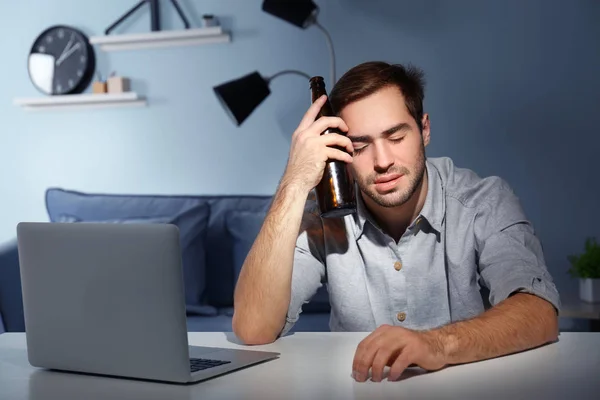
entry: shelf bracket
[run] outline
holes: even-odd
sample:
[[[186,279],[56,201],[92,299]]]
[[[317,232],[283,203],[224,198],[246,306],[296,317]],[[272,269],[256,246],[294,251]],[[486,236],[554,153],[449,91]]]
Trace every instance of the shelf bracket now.
[[[105,30],[105,34],[107,35],[138,10],[147,3],[150,8],[151,31],[161,31],[160,16],[160,11],[159,0],[140,0],[136,5],[129,10],[115,22]],[[184,14],[177,0],[170,0],[177,13],[184,24],[185,29],[189,29],[190,25],[188,20]]]

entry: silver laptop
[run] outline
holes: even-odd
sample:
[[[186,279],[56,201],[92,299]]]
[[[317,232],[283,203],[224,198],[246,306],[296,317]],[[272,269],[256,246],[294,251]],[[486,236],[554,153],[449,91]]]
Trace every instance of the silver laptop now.
[[[17,234],[22,287],[28,358],[32,366],[48,369],[177,383],[187,383],[201,381],[278,357],[280,353],[258,351],[188,346],[183,277],[178,227],[170,224],[59,223],[35,222],[22,222],[17,225]]]

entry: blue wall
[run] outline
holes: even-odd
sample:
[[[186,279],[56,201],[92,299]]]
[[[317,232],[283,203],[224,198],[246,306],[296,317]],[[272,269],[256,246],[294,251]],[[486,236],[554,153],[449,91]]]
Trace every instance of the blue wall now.
[[[149,97],[149,108],[28,113],[11,104],[14,97],[39,95],[29,82],[26,67],[27,52],[36,35],[49,25],[60,23],[74,25],[90,35],[99,34],[135,1],[26,0],[17,2],[2,2],[0,17],[2,52],[0,68],[0,175],[1,179],[0,242],[14,237],[14,225],[21,220],[47,220],[42,197],[48,185],[97,192],[192,194],[272,194],[287,160],[290,135],[309,103],[308,85],[302,78],[290,76],[273,81],[272,94],[240,129],[232,124],[215,99],[211,86],[257,69],[267,75],[290,67],[328,76],[328,52],[321,32],[314,28],[303,31],[260,11],[261,0],[181,0],[184,9],[197,27],[203,13],[215,13],[234,37],[229,44],[108,53],[96,51],[103,74],[113,70],[133,78],[133,89]],[[425,106],[432,119],[432,143],[428,149],[429,156],[449,155],[458,165],[474,169],[481,175],[499,174],[512,184],[543,242],[550,269],[563,293],[576,293],[576,282],[567,277],[567,255],[581,250],[586,235],[598,235],[600,197],[597,154],[600,148],[599,73],[600,2],[594,0],[462,1],[422,0],[321,0],[321,22],[331,31],[338,57],[338,76],[357,63],[374,59],[413,63],[424,68],[428,83]],[[146,10],[120,31],[134,32],[148,30],[148,16]],[[167,3],[163,8],[167,29],[181,26]]]

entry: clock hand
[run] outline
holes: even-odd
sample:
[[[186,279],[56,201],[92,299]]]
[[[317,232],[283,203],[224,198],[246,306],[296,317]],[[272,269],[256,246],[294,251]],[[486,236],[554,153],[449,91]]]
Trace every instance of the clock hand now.
[[[59,59],[62,59],[67,51],[69,50],[71,46],[74,39],[74,34],[72,33],[70,38],[67,44],[63,50]],[[55,65],[59,65],[58,63]]]
[[[56,63],[57,66],[60,66],[65,59],[66,59],[74,52],[80,47],[80,43],[77,43],[57,60]]]

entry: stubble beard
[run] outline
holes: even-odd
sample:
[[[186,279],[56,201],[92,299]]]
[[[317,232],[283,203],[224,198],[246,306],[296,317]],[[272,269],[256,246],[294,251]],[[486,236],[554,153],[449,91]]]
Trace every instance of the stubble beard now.
[[[416,165],[416,169],[412,171],[405,167],[401,166],[393,166],[385,172],[386,175],[393,174],[402,174],[405,178],[409,178],[408,186],[395,188],[392,192],[382,194],[377,192],[372,185],[379,176],[384,174],[378,173],[374,173],[365,179],[356,179],[357,183],[361,191],[370,198],[377,204],[383,207],[389,208],[401,206],[411,199],[422,182],[425,172],[425,159],[424,146],[421,146],[421,150]]]

